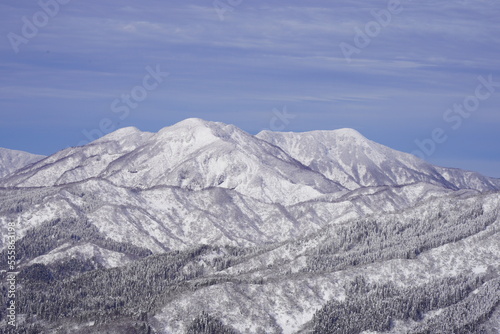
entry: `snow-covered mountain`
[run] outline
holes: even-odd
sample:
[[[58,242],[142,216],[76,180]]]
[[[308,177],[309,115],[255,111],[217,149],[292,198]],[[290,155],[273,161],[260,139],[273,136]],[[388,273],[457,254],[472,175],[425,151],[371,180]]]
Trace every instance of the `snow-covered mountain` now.
[[[106,180],[93,179],[56,187],[0,190],[0,201],[2,205],[0,212],[0,231],[7,234],[7,221],[17,220],[17,235],[22,238],[32,229],[44,230],[46,222],[54,222],[62,218],[69,220],[90,222],[103,235],[116,242],[122,242],[160,253],[171,250],[184,249],[201,244],[241,246],[255,246],[277,242],[281,242],[315,232],[332,222],[338,223],[379,212],[395,212],[433,198],[451,195],[452,191],[422,183],[397,188],[387,187],[377,187],[355,190],[339,198],[309,201],[287,206],[277,203],[268,203],[241,194],[236,191],[222,188],[212,188],[196,191],[175,187],[160,186],[144,190],[117,186]],[[66,244],[62,249],[67,253],[79,248],[82,242],[60,242],[57,247]],[[61,249],[55,248],[43,259],[48,261],[51,256],[58,259]],[[461,191],[463,195],[476,193],[472,191]],[[93,247],[98,244],[88,242]],[[104,258],[104,266],[108,261]]]
[[[66,149],[36,164],[22,170],[0,183],[4,186],[29,187],[38,187],[48,185],[59,185],[96,178],[106,179],[118,185],[143,189],[159,186],[174,186],[192,190],[198,190],[216,187],[231,189],[260,200],[290,204],[312,199],[325,194],[338,192],[344,190],[342,186],[320,174],[304,166],[275,146],[261,140],[231,125],[205,121],[198,119],[188,119],[177,124],[163,129],[155,134],[141,132],[134,128],[125,128],[108,135],[86,146]]]
[[[285,133],[263,132],[253,136],[231,125],[194,119],[188,119],[154,133],[144,133],[135,128],[125,128],[112,133],[86,146],[66,149],[20,171],[0,182],[1,186],[36,187],[51,185],[61,185],[95,178],[106,179],[117,185],[145,189],[157,186],[173,186],[191,190],[199,190],[214,187],[233,189],[242,194],[271,203],[294,204],[322,197],[327,194],[338,194],[361,187],[406,185],[421,182],[437,185],[450,189],[473,189],[481,191],[500,189],[500,180],[485,177],[475,173],[433,166],[411,155],[396,151],[368,140],[354,130],[348,129],[302,133]]]
[[[63,333],[266,333],[388,333],[460,333],[468,331],[491,333],[499,326],[494,317],[500,314],[500,181],[471,172],[434,166],[406,153],[399,152],[369,140],[352,129],[298,133],[261,132],[256,137],[228,124],[188,119],[152,134],[133,128],[120,129],[85,146],[66,149],[44,159],[20,164],[21,168],[0,179],[0,233],[7,236],[9,223],[16,225],[16,252],[19,290],[18,303],[24,331]],[[337,311],[359,317],[351,323],[332,322]],[[7,239],[0,239],[0,249],[6,257]],[[362,308],[376,300],[381,300],[372,311]],[[429,293],[424,287],[434,284],[439,287]],[[461,314],[460,319],[451,321],[453,314]],[[411,310],[404,314],[403,305]]]
[[[66,149],[22,169],[0,181],[0,186],[15,188],[0,191],[4,216],[0,215],[4,232],[9,218],[18,220],[17,234],[22,237],[32,228],[43,228],[44,224],[61,218],[88,221],[105,237],[157,253],[204,244],[252,246],[285,241],[315,232],[333,222],[341,222],[377,213],[388,213],[400,211],[430,199],[457,194],[469,195],[497,189],[498,180],[487,178],[475,173],[433,166],[413,156],[393,150],[368,140],[354,130],[348,129],[302,133],[278,133],[264,132],[253,136],[231,125],[194,119],[188,119],[154,133],[142,132],[135,128],[123,128],[85,146]],[[49,261],[81,249],[81,243],[71,243],[53,250],[42,259]],[[103,255],[101,264],[108,266],[115,261]],[[102,249],[98,244],[90,242],[86,249]],[[90,258],[89,253],[82,252],[81,257]]]
[[[355,189],[361,187],[388,185],[400,185],[421,182],[440,185],[452,189],[473,189],[484,191],[500,189],[500,180],[486,177],[478,173],[434,166],[410,154],[397,151],[367,139],[354,129],[341,129],[330,131],[315,131],[300,133],[289,133],[265,131],[260,132],[257,137],[281,148],[292,157],[312,169],[341,184],[349,189]]]
[[[274,246],[246,257],[218,273],[219,277],[227,276],[240,278],[244,284],[234,284],[231,280],[186,293],[167,304],[155,318],[158,328],[168,328],[170,333],[182,332],[189,325],[190,321],[183,322],[176,319],[192,319],[203,310],[217,316],[243,333],[298,333],[300,329],[307,329],[303,333],[325,333],[321,331],[312,332],[309,322],[317,311],[330,299],[344,300],[346,296],[345,282],[363,276],[373,284],[394,284],[407,288],[406,293],[411,294],[410,286],[425,286],[434,281],[464,273],[474,272],[496,276],[500,267],[500,218],[497,211],[500,207],[499,193],[486,196],[444,197],[434,201],[427,201],[411,209],[399,213],[374,215],[367,219],[352,220],[344,224],[332,224],[311,235]],[[411,329],[419,324],[411,321],[396,321],[390,333],[420,333]],[[485,305],[484,311],[499,310],[495,303],[500,302],[500,281],[496,281],[496,289],[488,295],[496,300],[492,305]],[[451,319],[443,319],[441,325],[422,333],[447,333],[443,324]],[[435,315],[430,312],[425,317],[427,322]],[[448,333],[466,333],[467,331],[456,330]],[[345,333],[349,331],[332,331],[326,333]],[[217,303],[207,302],[216,296]],[[368,330],[362,333],[382,333]],[[480,208],[484,209],[483,213],[475,212]],[[389,303],[380,306],[387,309]],[[469,333],[481,333],[478,329]],[[438,312],[443,312],[447,308],[443,307]],[[470,220],[463,219],[471,214]],[[370,322],[365,319],[359,319],[363,322]],[[440,291],[431,291],[437,295]],[[467,227],[474,229],[467,232]]]
[[[46,156],[37,155],[21,151],[7,149],[5,148],[0,148],[0,178],[2,178],[25,166],[36,162],[44,158]]]
[[[18,247],[24,253],[37,251],[43,245],[45,252],[24,265],[17,282],[23,287],[19,312],[33,314],[45,320],[42,328],[55,333],[70,329],[75,333],[121,333],[139,324],[145,333],[204,333],[188,330],[203,312],[210,315],[214,326],[227,326],[236,330],[228,333],[359,333],[363,331],[324,331],[318,328],[327,318],[327,304],[336,301],[338,309],[357,315],[371,300],[358,295],[351,306],[343,302],[351,299],[349,287],[377,294],[378,288],[391,298],[380,303],[381,309],[372,310],[375,323],[382,324],[390,309],[391,333],[480,333],[495,333],[500,297],[500,201],[499,192],[486,195],[469,192],[454,192],[445,196],[429,198],[408,209],[388,214],[380,212],[368,216],[342,220],[334,219],[312,233],[278,242],[270,242],[246,248],[218,246],[216,242],[206,246],[197,246],[138,259],[141,249],[125,248],[132,240],[130,236],[144,229],[156,230],[163,228],[129,212],[131,224],[137,230],[129,232],[117,223],[106,222],[108,235],[122,234],[124,243],[105,243],[97,237],[89,238],[93,230],[75,222],[45,224],[21,240]],[[398,298],[404,298],[410,304],[424,298],[416,307],[420,313],[419,317],[399,315]],[[353,324],[371,333],[389,333],[372,329],[369,319],[361,313],[361,319]],[[227,226],[224,221],[217,227],[226,230],[252,228],[247,221],[240,225]],[[66,241],[51,251],[54,239],[68,229]],[[203,222],[195,233],[207,238],[212,232]],[[404,291],[395,298],[390,295],[396,287]],[[66,273],[71,278],[59,279],[49,277]],[[148,243],[159,245],[163,240],[148,239]],[[424,289],[440,283],[440,289]],[[360,280],[367,283],[366,287],[356,285]],[[181,234],[179,228],[166,231]],[[108,194],[114,198],[128,194]],[[101,264],[114,269],[98,269]],[[172,200],[165,198],[160,207]],[[460,314],[460,322],[452,315]],[[104,257],[107,262],[96,264]],[[195,222],[186,225],[197,228]],[[34,306],[44,304],[43,310]],[[227,333],[214,330],[208,333]],[[126,211],[131,204],[121,208]]]

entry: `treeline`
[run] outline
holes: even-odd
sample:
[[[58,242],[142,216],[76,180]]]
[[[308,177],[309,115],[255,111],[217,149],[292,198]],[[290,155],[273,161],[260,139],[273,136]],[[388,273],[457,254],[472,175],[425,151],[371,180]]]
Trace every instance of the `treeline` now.
[[[224,275],[217,272],[263,254],[285,243],[247,248],[206,246],[154,255],[149,250],[105,238],[94,225],[85,219],[63,218],[47,222],[29,231],[16,243],[17,257],[21,262],[17,283],[17,313],[23,315],[23,322],[14,333],[31,334],[48,332],[54,325],[81,324],[91,321],[104,332],[112,333],[155,334],[147,319],[182,295],[208,286],[230,282],[237,284],[264,284],[264,275]],[[313,333],[358,333],[368,330],[382,332],[392,329],[396,320],[415,322],[408,334],[454,333],[482,333],[482,324],[500,304],[499,278],[458,276],[434,281],[422,286],[400,288],[390,284],[369,284],[361,276],[346,285],[346,300],[341,302],[332,300],[316,313],[311,326]],[[283,271],[277,259],[272,268],[276,280],[318,272],[342,270],[348,267],[396,258],[414,258],[424,251],[452,242],[458,241],[484,230],[498,219],[498,211],[485,212],[480,204],[461,201],[455,205],[431,207],[420,216],[417,211],[377,218],[359,219],[340,226],[331,226],[312,236],[288,243],[299,245],[312,240],[318,243],[305,254],[308,258],[306,268],[301,272],[293,274]],[[74,245],[88,242],[113,251],[126,254],[138,260],[122,267],[103,269],[98,258],[82,259],[67,259],[49,264],[26,264],[31,260],[66,244]],[[237,331],[212,315],[203,312],[188,324],[187,334],[233,334]],[[7,291],[4,285],[0,295],[0,303],[5,306]],[[442,311],[432,317],[427,316],[433,309]],[[0,311],[0,318],[5,319],[6,314],[4,306]],[[0,333],[10,333],[9,327],[3,327]],[[4,269],[6,256],[5,251],[1,253]],[[87,209],[95,209],[92,198]],[[254,273],[261,269],[250,266],[249,270]]]
[[[436,333],[451,334],[492,334],[491,329],[484,326],[484,322],[490,319],[493,312],[500,307],[500,279],[496,278],[487,282],[476,291],[470,294],[463,300],[445,309],[439,314],[433,317],[424,320],[423,322],[415,325],[407,334],[432,334]]]
[[[19,324],[16,329],[12,327],[0,328],[0,334],[45,334],[49,333],[58,334],[87,334],[91,333],[120,334],[157,334],[150,324],[144,321],[127,319],[118,319],[116,321],[96,326],[83,325],[79,326],[73,323],[45,324]]]
[[[406,333],[411,334],[428,334],[439,333],[446,334],[479,333],[482,322],[488,318],[500,301],[500,279],[494,279],[484,283],[484,278],[468,278],[464,276],[446,278],[421,286],[405,288],[397,288],[393,284],[375,285],[368,285],[363,278],[358,278],[346,287],[346,297],[344,301],[333,300],[329,302],[315,314],[312,322],[313,334],[356,334],[366,331],[386,332],[392,329],[396,320],[421,322]],[[428,311],[444,309],[440,315],[433,317],[428,320],[423,318]]]
[[[105,322],[121,317],[136,319],[159,310],[172,299],[184,292],[191,291],[207,286],[229,281],[240,282],[230,277],[221,276],[205,277],[210,261],[203,261],[207,254],[217,254],[220,250],[216,247],[202,246],[186,251],[175,251],[160,255],[151,256],[134,262],[127,266],[109,269],[94,270],[69,279],[55,280],[50,274],[50,269],[38,264],[35,269],[26,274],[29,280],[19,280],[18,302],[19,306],[18,312],[51,322],[64,318],[76,319],[79,323],[87,321]]]
[[[0,215],[6,215],[20,213],[38,203],[42,202],[44,198],[55,194],[58,190],[55,188],[24,188],[4,189],[0,189]]]
[[[62,218],[46,222],[33,229],[28,230],[24,236],[16,242],[16,258],[21,264],[29,261],[39,256],[46,254],[60,246],[67,243],[73,244],[87,242],[109,250],[119,252],[137,258],[142,258],[151,255],[151,251],[128,243],[118,242],[105,237],[100,233],[96,226],[85,219],[71,218]],[[5,268],[7,261],[7,248],[0,253],[1,264],[1,268]]]
[[[67,279],[81,274],[87,272],[98,269],[103,269],[103,267],[95,257],[88,259],[83,259],[73,258],[57,261],[48,265],[38,263],[22,268],[17,277],[20,280],[27,282],[50,282],[50,281]]]
[[[223,324],[221,320],[212,316],[205,312],[202,312],[202,314],[196,318],[192,322],[187,329],[186,334],[239,334],[231,327]]]
[[[423,252],[449,243],[458,241],[484,230],[498,219],[498,212],[485,212],[480,204],[465,206],[461,203],[462,207],[458,208],[454,211],[444,212],[438,209],[432,212],[428,212],[422,217],[409,217],[405,220],[401,219],[401,215],[384,217],[377,219],[360,219],[346,225],[331,228],[325,231],[331,238],[326,242],[315,249],[308,258],[307,266],[303,271],[314,272],[342,270],[350,266],[360,265],[397,258],[413,259]]]

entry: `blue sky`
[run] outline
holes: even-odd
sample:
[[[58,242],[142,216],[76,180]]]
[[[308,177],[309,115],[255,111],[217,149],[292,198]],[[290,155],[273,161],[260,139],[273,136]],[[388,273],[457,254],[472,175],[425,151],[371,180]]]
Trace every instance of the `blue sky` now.
[[[319,129],[355,128],[368,138],[402,151],[418,153],[427,160],[440,165],[474,170],[500,178],[500,18],[499,0],[421,1],[293,1],[229,0],[144,1],[48,0],[34,1],[2,0],[0,9],[0,146],[48,155],[69,146],[75,146],[117,127],[134,126],[146,131],[155,131],[189,117],[232,123],[253,134],[265,128],[287,131],[305,131]],[[276,117],[285,111],[291,116],[283,121]],[[156,82],[150,72],[161,72]]]

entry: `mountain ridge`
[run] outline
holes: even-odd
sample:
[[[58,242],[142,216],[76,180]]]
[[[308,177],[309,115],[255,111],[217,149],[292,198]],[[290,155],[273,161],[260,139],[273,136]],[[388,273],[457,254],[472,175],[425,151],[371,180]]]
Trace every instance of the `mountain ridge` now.
[[[465,171],[455,168],[448,168],[435,166],[408,153],[398,151],[370,140],[353,129],[340,129],[338,130],[318,130],[306,132],[281,132],[261,131],[256,136],[281,148],[290,155],[312,169],[321,173],[327,177],[340,183],[349,189],[378,185],[391,185],[406,184],[418,181],[440,184],[451,189],[469,188],[484,191],[500,189],[500,179],[490,178],[475,172]]]
[[[38,155],[27,152],[17,150],[13,150],[5,148],[0,148],[0,179],[26,166],[45,158],[46,157],[42,155]]]
[[[143,132],[134,127],[119,129],[85,146],[67,149],[56,153],[43,161],[0,181],[0,186],[32,186],[50,184],[59,184],[96,177],[108,178],[120,184],[145,188],[161,184],[197,189],[202,189],[212,186],[243,189],[248,194],[248,189],[254,187],[255,196],[268,197],[271,202],[279,199],[283,194],[266,195],[256,183],[287,179],[288,191],[310,193],[307,197],[291,199],[287,203],[310,199],[328,193],[368,186],[398,185],[424,181],[453,189],[469,188],[483,191],[500,189],[500,179],[489,178],[473,172],[435,166],[407,153],[399,152],[369,140],[354,129],[322,130],[298,133],[287,133],[263,131],[253,136],[232,125],[192,118],[164,128],[156,133]],[[245,173],[254,175],[253,179],[243,180],[237,176]]]

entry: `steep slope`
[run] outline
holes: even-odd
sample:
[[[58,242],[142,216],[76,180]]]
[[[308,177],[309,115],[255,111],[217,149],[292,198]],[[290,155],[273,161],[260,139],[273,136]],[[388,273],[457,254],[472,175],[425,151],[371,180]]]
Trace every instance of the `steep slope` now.
[[[480,328],[494,329],[500,303],[500,194],[498,181],[465,171],[437,167],[370,141],[353,130],[321,131],[299,134],[261,132],[257,137],[226,124],[189,119],[154,133],[142,132],[135,128],[124,128],[83,147],[67,149],[21,169],[0,180],[0,233],[8,236],[8,225],[15,222],[18,295],[16,301],[20,322],[19,332],[124,333],[193,333],[208,326],[218,333],[267,333],[376,333],[391,327],[392,333],[480,332]],[[1,262],[0,279],[6,283],[7,238],[0,239]],[[7,304],[6,287],[0,301]],[[6,318],[5,309],[0,309],[0,318]],[[334,319],[349,319],[352,314],[352,323]],[[9,332],[3,323],[0,333]]]
[[[39,162],[21,169],[14,174],[5,179],[0,182],[0,186],[31,187],[41,187],[69,183],[97,177],[112,161],[119,158],[132,151],[138,147],[153,134],[139,131],[138,129],[131,127],[120,129],[108,135],[85,146],[65,149],[54,154]]]
[[[364,277],[369,283],[390,284],[406,287],[425,286],[440,280],[464,275],[472,278],[486,274],[498,281],[500,269],[500,249],[497,245],[500,240],[500,222],[498,214],[500,207],[500,193],[484,196],[449,197],[425,202],[416,208],[389,215],[377,214],[365,219],[353,220],[341,225],[331,225],[312,235],[272,247],[266,251],[245,256],[241,259],[231,259],[229,267],[219,272],[218,277],[238,277],[240,284],[235,284],[231,280],[186,293],[168,303],[156,317],[158,329],[167,326],[173,332],[181,332],[189,322],[174,319],[191,319],[203,310],[222,319],[224,323],[235,327],[242,333],[294,333],[313,318],[313,314],[329,300],[343,301],[346,294],[346,286],[357,277]],[[395,333],[404,333],[404,323],[396,323]],[[500,288],[497,293],[489,295],[500,301]],[[475,309],[463,309],[463,316]],[[434,296],[444,293],[436,289]],[[209,302],[217,295],[217,303]]]
[[[288,240],[312,233],[329,224],[337,223],[379,212],[393,212],[410,207],[428,199],[450,195],[451,191],[421,183],[397,188],[385,187],[356,190],[339,198],[326,197],[289,206],[261,201],[229,189],[215,188],[193,191],[177,187],[160,186],[144,190],[117,186],[108,181],[99,178],[71,184],[44,188],[34,188],[0,189],[0,232],[7,234],[7,221],[17,221],[16,232],[19,241],[29,243],[36,248],[36,244],[43,245],[45,252],[35,255],[42,257],[25,259],[30,261],[48,263],[52,259],[58,259],[70,254],[77,254],[81,257],[90,258],[96,253],[102,253],[102,264],[116,263],[120,257],[126,264],[128,254],[108,253],[102,250],[99,237],[94,243],[97,234],[114,242],[123,243],[158,253],[173,250],[184,249],[201,244],[243,246],[255,246]],[[79,229],[83,235],[91,230],[91,238],[68,239],[66,230],[72,223],[74,235]],[[50,228],[61,237],[44,238],[45,234]],[[38,239],[23,239],[29,232],[31,236],[40,235]],[[0,250],[5,248],[4,240],[0,240]],[[473,194],[464,190],[463,196]]]
[[[46,156],[32,154],[27,152],[20,151],[0,148],[0,179],[27,165],[34,163],[44,158]]]
[[[126,158],[114,161],[101,176],[121,185],[144,188],[160,185],[176,186],[192,190],[197,190],[215,187],[233,189],[245,195],[267,202],[288,204],[310,199],[325,193],[331,193],[343,190],[341,186],[327,179],[321,174],[311,171],[276,147],[257,139],[249,134],[231,125],[194,119],[188,119],[158,132],[147,145],[129,154]]]
[[[482,325],[494,326],[489,320],[500,301],[500,250],[498,246],[500,239],[500,193],[485,195],[453,195],[423,202],[415,208],[392,214],[377,214],[361,219],[353,219],[341,224],[332,224],[306,237],[250,248],[204,246],[149,257],[120,268],[93,271],[74,278],[33,284],[29,281],[20,281],[24,292],[20,300],[20,311],[48,321],[41,324],[54,328],[81,328],[82,332],[107,332],[101,327],[104,322],[116,326],[129,320],[143,321],[158,333],[184,333],[196,317],[205,312],[241,333],[295,333],[305,326],[317,333],[325,333],[374,331],[372,325],[383,327],[388,318],[394,333],[459,333],[468,331],[449,330],[461,325],[475,334]],[[351,330],[320,331],[332,311],[349,314],[358,321],[347,324]],[[376,304],[367,313],[363,313],[363,307],[368,303]],[[42,300],[45,308],[36,307]],[[407,314],[401,306],[411,309]]]
[[[396,151],[366,139],[354,130],[347,129],[301,133],[278,133],[265,131],[253,136],[231,125],[194,119],[188,119],[154,133],[141,132],[135,128],[121,129],[86,146],[66,149],[44,160],[22,169],[0,181],[0,186],[35,187],[50,185],[59,185],[96,178],[106,179],[117,185],[145,189],[157,186],[174,186],[192,190],[198,190],[216,187],[236,190],[242,194],[270,203],[292,204],[320,198],[327,194],[343,195],[346,189],[354,190],[362,187],[406,185],[423,182],[454,190],[463,189],[474,189],[480,191],[492,191],[500,189],[500,180],[485,177],[477,173],[433,166],[411,155]]]
[[[103,264],[126,262],[128,254],[112,254],[102,251],[101,237],[157,253],[204,244],[243,246],[256,246],[304,236],[332,223],[339,224],[347,220],[381,212],[385,213],[396,212],[413,206],[424,200],[446,196],[467,196],[492,186],[492,180],[458,170],[438,168],[412,157],[369,141],[353,130],[324,131],[302,134],[260,133],[259,137],[269,140],[272,144],[249,135],[233,126],[196,119],[189,119],[154,133],[142,132],[135,128],[123,128],[86,146],[67,149],[20,170],[1,181],[2,185],[17,188],[0,190],[0,222],[17,221],[17,234],[21,238],[31,229],[44,229],[47,224],[57,230],[60,224],[50,225],[62,218],[97,229],[91,234],[99,233],[98,244],[93,243],[94,237],[82,242],[65,244],[66,233],[62,237],[41,261],[64,257],[68,254],[102,252]],[[355,190],[345,190],[330,178]],[[295,159],[276,146],[279,142]],[[456,186],[450,180],[466,189],[458,190]]]
[[[394,150],[367,139],[356,131],[352,129],[342,129],[330,131],[315,131],[300,133],[289,133],[265,131],[260,132],[257,137],[281,148],[291,156],[310,168],[341,184],[349,189],[355,189],[360,187],[390,185],[400,185],[418,182],[425,182],[445,187],[451,189],[475,189],[481,191],[494,191],[500,189],[500,180],[486,177],[477,173],[448,168],[436,167],[412,155]]]
[[[311,170],[289,156],[280,149],[233,126],[221,123],[209,122],[198,119],[189,119],[163,129],[156,134],[142,133],[136,129],[122,129],[85,146],[64,150],[39,163],[23,170],[3,181],[3,186],[32,187],[66,184],[97,177],[108,180],[118,185],[144,189],[162,185],[167,186],[175,186],[191,190],[199,190],[214,187],[233,189],[245,195],[272,203],[290,204],[311,199],[324,194],[342,191],[343,187],[320,174]]]

